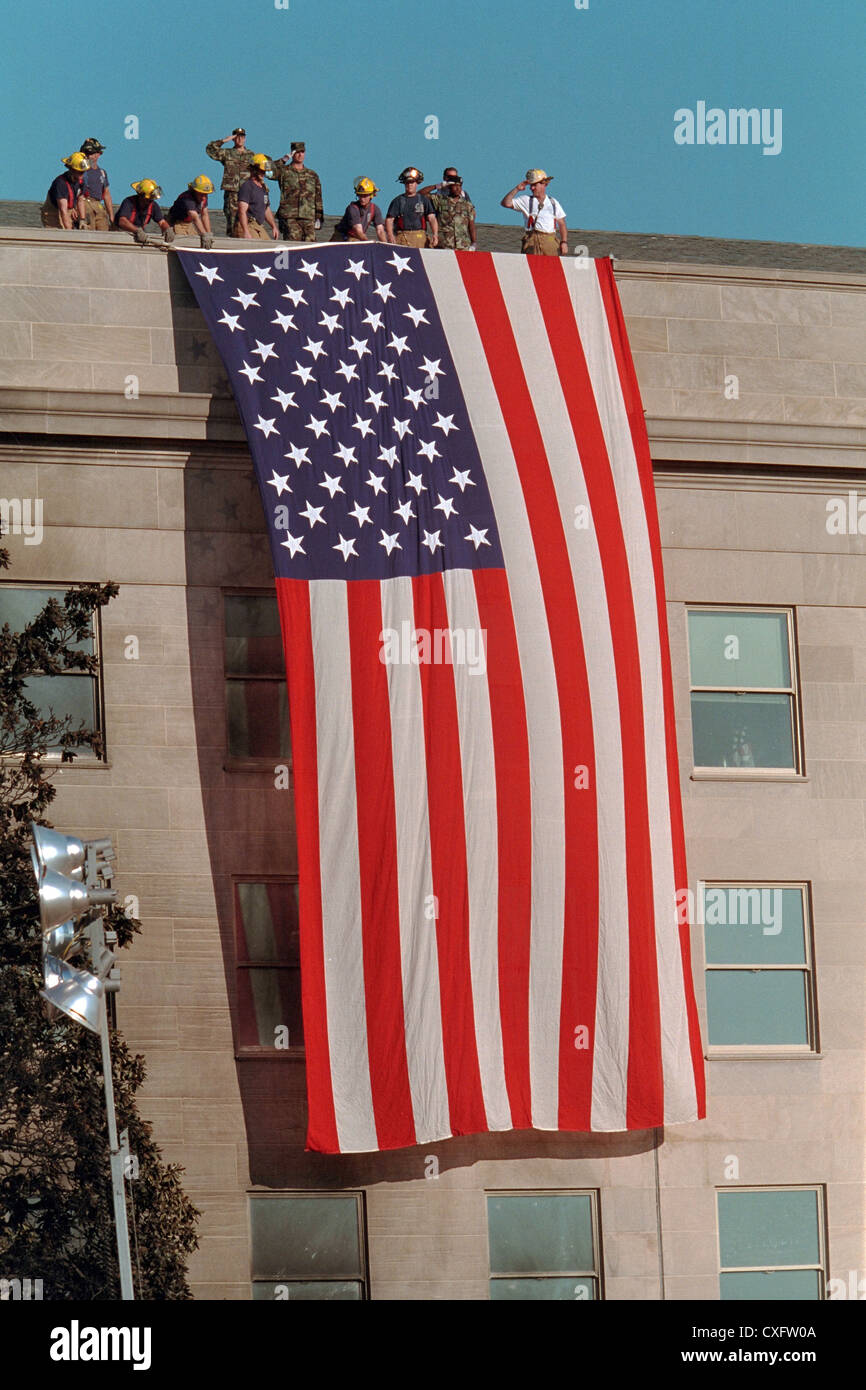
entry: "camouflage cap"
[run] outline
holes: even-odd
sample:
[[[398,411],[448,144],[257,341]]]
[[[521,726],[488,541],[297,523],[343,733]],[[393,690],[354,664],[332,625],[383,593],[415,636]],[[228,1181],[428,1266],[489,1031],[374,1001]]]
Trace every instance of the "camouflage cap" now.
[[[290,148],[292,153],[299,151],[305,152],[305,141],[292,141]]]

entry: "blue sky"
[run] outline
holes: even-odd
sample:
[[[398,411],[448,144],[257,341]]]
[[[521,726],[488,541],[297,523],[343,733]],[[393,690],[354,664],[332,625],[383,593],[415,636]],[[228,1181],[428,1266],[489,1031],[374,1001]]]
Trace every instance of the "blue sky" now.
[[[274,156],[287,152],[291,139],[306,139],[308,163],[322,175],[326,212],[342,211],[357,173],[373,176],[386,203],[398,190],[395,177],[408,162],[418,164],[429,182],[456,161],[484,221],[517,220],[497,203],[531,164],[547,168],[572,227],[860,245],[866,241],[866,107],[862,95],[866,16],[864,0],[833,0],[832,5],[773,0],[594,0],[580,11],[573,0],[286,0],[178,0],[142,4],[82,0],[49,28],[45,6],[22,6],[6,28],[17,54],[4,73],[3,129],[28,155],[2,161],[0,198],[42,199],[64,156],[91,134],[108,146],[103,161],[117,199],[135,178],[154,176],[172,199],[200,171],[218,180],[219,167],[204,155],[204,143],[243,123],[251,146]],[[699,104],[723,110],[742,107],[782,111],[780,153],[766,156],[760,144],[676,144],[674,112]],[[128,115],[139,117],[139,140],[123,138]]]

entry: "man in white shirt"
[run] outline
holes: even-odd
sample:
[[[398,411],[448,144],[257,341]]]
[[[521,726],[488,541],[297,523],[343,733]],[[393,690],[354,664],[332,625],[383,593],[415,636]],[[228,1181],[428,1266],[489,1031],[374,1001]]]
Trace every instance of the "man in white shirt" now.
[[[525,228],[521,248],[523,254],[563,255],[568,254],[568,237],[565,211],[556,199],[547,195],[547,186],[554,176],[548,176],[543,169],[529,169],[525,178],[502,198],[500,206],[517,209],[524,215]],[[522,193],[527,187],[530,191],[528,195]],[[555,228],[560,232],[558,243]]]

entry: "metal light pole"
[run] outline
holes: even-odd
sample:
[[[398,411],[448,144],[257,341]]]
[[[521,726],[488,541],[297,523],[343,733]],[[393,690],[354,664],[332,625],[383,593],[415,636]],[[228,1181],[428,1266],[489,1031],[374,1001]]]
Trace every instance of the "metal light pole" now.
[[[104,932],[103,908],[117,900],[117,892],[111,888],[113,851],[111,839],[84,841],[33,824],[31,857],[37,882],[43,938],[43,966],[46,983],[40,995],[68,1016],[100,1036],[108,1128],[112,1189],[122,1301],[134,1300],[124,1183],[124,1151],[118,1139],[110,1050],[107,998],[120,987],[112,949],[117,934]],[[68,964],[68,958],[87,938],[93,974]]]

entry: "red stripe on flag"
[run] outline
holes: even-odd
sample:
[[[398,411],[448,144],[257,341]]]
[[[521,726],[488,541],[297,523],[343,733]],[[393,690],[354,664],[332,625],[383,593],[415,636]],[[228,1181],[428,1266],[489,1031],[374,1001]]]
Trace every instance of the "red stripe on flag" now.
[[[285,652],[293,654],[286,664],[291,726],[299,873],[299,905],[303,927],[300,938],[303,1013],[308,1101],[307,1149],[330,1153],[340,1152],[332,1090],[326,1002],[319,845],[316,701],[311,629],[309,584],[303,580],[275,579]]]
[[[668,781],[673,849],[675,887],[679,893],[688,889],[688,879],[677,748],[670,652],[661,546],[651,459],[636,374],[611,260],[606,259],[596,262],[601,292],[630,428],[647,518],[652,556],[660,638]],[[680,943],[692,1063],[695,1079],[699,1119],[706,1114],[706,1098],[702,1043],[693,983],[688,921],[680,921]]]
[[[575,1029],[583,1024],[594,1034],[598,896],[597,812],[592,718],[581,627],[558,502],[540,430],[492,257],[459,257],[460,268],[511,443],[527,508],[553,652],[559,703],[564,766],[565,886],[561,1035],[571,1037],[571,1048],[560,1047],[560,1127],[567,1129],[589,1129],[591,1116],[591,1071],[588,1052],[573,1048]],[[575,786],[575,767],[587,766],[590,786],[579,791]]]
[[[529,1052],[529,970],[530,966],[532,837],[529,756],[524,693],[508,582],[504,570],[484,569],[473,572],[480,627],[486,634],[487,674],[495,764],[498,854],[498,972],[504,1067],[513,1128],[532,1128]]]
[[[348,583],[347,594],[354,736],[355,772],[367,1037],[372,1100],[379,1149],[410,1146],[416,1143],[406,1049],[402,983],[397,854],[389,693],[386,666],[380,661],[382,624],[381,587],[378,579]]]
[[[432,878],[437,910],[436,927],[445,1072],[452,1134],[457,1135],[487,1131],[488,1125],[481,1086],[476,1035],[469,948],[469,902],[462,774],[456,692],[452,664],[436,663],[431,658],[419,663],[423,709]],[[441,573],[412,578],[415,628],[430,632],[451,630]],[[422,922],[415,927],[421,931],[428,925]]]
[[[611,624],[621,727],[626,827],[626,867],[629,909],[629,1032],[627,1128],[645,1128],[663,1123],[664,1106],[652,864],[649,828],[641,671],[630,571],[613,477],[583,348],[562,264],[532,257],[530,267],[583,468],[600,553]]]

